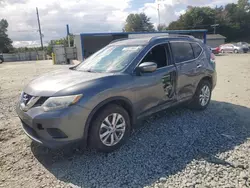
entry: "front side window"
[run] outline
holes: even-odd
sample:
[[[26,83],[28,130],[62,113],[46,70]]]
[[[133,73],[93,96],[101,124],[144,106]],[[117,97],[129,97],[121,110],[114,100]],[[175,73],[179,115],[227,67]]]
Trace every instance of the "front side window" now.
[[[175,63],[178,63],[191,60],[194,59],[194,54],[190,43],[184,42],[173,42],[172,41],[171,46],[173,53],[175,61]]]
[[[133,60],[143,47],[144,46],[138,45],[110,45],[112,46],[107,46],[95,53],[78,66],[77,65],[76,70],[82,71],[93,72],[116,72],[120,71],[128,65]]]
[[[159,45],[154,47],[147,53],[147,54],[142,61],[142,63],[145,62],[153,62],[157,64],[157,68],[161,68],[167,66],[168,63],[167,62],[166,54],[165,45]]]
[[[199,57],[202,51],[202,48],[196,43],[191,43],[191,45],[193,49],[195,57],[195,58]]]

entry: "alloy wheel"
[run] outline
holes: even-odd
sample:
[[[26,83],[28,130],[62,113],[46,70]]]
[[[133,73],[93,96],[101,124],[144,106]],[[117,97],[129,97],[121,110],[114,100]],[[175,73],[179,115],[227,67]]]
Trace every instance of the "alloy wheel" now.
[[[208,103],[210,99],[210,89],[208,85],[204,85],[201,90],[201,92],[199,98],[199,99],[201,106],[206,106]]]
[[[99,136],[102,143],[107,146],[113,146],[120,142],[124,135],[126,128],[126,123],[124,118],[121,114],[117,113],[112,113],[105,118],[102,123],[99,132]]]

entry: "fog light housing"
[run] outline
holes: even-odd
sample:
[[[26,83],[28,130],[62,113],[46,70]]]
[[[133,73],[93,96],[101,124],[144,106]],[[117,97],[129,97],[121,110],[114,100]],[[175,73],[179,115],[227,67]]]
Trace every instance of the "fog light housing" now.
[[[47,131],[52,138],[57,139],[61,139],[69,137],[63,132],[59,129],[55,128],[48,128]]]

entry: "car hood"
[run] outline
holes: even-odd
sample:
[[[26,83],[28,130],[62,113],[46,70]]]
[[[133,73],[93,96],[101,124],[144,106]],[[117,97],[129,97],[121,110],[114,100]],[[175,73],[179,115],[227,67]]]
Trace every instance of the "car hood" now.
[[[45,74],[33,80],[25,87],[24,92],[30,95],[35,96],[52,96],[56,93],[60,91],[76,85],[78,84],[85,83],[89,81],[104,77],[110,75],[115,74],[113,73],[99,73],[85,72],[67,69],[62,69]]]

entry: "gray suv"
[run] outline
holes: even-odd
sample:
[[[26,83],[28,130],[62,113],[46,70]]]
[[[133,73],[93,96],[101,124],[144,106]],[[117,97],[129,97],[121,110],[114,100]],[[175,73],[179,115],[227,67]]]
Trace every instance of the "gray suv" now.
[[[159,111],[181,103],[186,102],[193,108],[201,110],[205,109],[208,105],[210,101],[212,91],[216,84],[216,76],[214,56],[205,44],[194,38],[186,36],[170,36],[162,37],[156,37],[136,39],[127,39],[113,42],[86,59],[83,63],[65,70],[58,70],[41,76],[33,80],[24,88],[17,106],[17,113],[21,120],[24,132],[33,140],[48,147],[54,148],[77,141],[103,152],[110,152],[120,147],[128,138],[137,121],[147,116]]]

